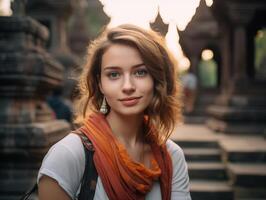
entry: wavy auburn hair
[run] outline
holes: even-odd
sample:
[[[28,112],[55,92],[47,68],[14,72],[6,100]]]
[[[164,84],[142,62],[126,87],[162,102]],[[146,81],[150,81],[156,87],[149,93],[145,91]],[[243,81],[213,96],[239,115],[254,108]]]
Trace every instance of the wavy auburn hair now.
[[[82,122],[90,112],[99,112],[103,98],[103,95],[100,90],[99,85],[101,70],[102,57],[108,48],[114,44],[119,44],[128,45],[138,50],[146,66],[154,81],[154,95],[152,101],[145,111],[145,113],[148,117],[148,124],[158,129],[156,137],[159,144],[164,143],[175,127],[176,123],[181,122],[181,103],[180,96],[181,92],[178,77],[176,72],[177,64],[171,53],[167,50],[164,39],[157,33],[151,30],[146,30],[133,25],[126,24],[113,28],[107,29],[95,40],[89,45],[85,65],[79,79],[79,88],[80,96],[76,101],[76,122]]]

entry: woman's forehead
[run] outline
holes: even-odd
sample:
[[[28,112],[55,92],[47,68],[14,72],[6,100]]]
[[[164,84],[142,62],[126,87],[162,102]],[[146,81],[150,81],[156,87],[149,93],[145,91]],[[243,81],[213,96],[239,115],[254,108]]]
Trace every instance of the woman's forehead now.
[[[144,63],[142,58],[138,50],[135,48],[128,45],[119,44],[115,44],[111,46],[105,51],[105,52],[102,57],[102,69],[106,68],[107,67],[114,67],[133,66],[131,67]]]

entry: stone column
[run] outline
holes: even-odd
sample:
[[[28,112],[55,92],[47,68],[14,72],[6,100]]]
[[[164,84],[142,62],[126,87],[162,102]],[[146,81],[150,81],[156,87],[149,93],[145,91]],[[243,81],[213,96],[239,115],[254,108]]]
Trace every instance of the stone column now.
[[[26,9],[28,14],[42,23],[46,24],[51,34],[50,44],[48,47],[49,51],[64,67],[63,86],[64,90],[63,95],[66,99],[71,99],[72,91],[76,83],[72,78],[77,74],[74,74],[78,69],[80,63],[80,59],[71,52],[69,47],[67,43],[67,27],[68,21],[74,10],[80,2],[80,0],[62,0],[58,1],[50,0],[28,0]]]
[[[198,67],[197,67],[199,64],[199,60],[200,62],[199,57],[200,52],[197,52],[199,53],[195,55],[193,54],[190,59],[191,65],[191,69],[192,73],[195,73],[193,74],[198,75]]]
[[[73,53],[79,57],[82,58],[86,55],[87,51],[87,47],[89,43],[89,40],[92,39],[88,30],[89,30],[90,25],[89,23],[88,25],[86,12],[88,12],[87,7],[88,7],[87,3],[88,4],[87,0],[79,0],[79,2],[70,21],[72,21],[71,22],[69,26],[69,35],[68,39],[69,45]]]
[[[221,33],[223,33],[221,36],[220,44],[222,61],[221,62],[222,67],[221,74],[221,93],[224,94],[230,93],[229,92],[229,81],[232,77],[231,76],[230,62],[232,55],[231,50],[232,46],[230,42],[230,29],[224,24],[223,24],[219,27],[221,27]]]
[[[63,67],[45,51],[45,45],[49,35],[46,28],[31,18],[24,15],[24,1],[18,0],[13,3],[13,11],[14,15],[10,17],[0,17],[0,116],[0,199],[6,199],[13,200],[17,199],[32,185],[36,182],[36,175],[44,155],[50,146],[70,132],[70,127],[68,123],[62,120],[56,120],[52,112],[45,102],[45,98],[49,91],[61,83],[63,78]]]
[[[229,16],[233,24],[233,58],[233,85],[239,89],[242,87],[246,87],[249,82],[248,80],[247,73],[247,62],[248,64],[247,55],[247,31],[246,31],[248,23],[250,22],[252,18],[254,13],[254,9],[252,9],[245,5],[235,7],[237,6],[233,5],[229,7]]]
[[[253,18],[257,8],[258,8],[258,2],[254,1],[228,0],[226,1],[220,0],[215,0],[212,8],[214,14],[217,18],[220,25],[220,31],[222,39],[220,45],[222,49],[222,90],[215,103],[208,107],[208,111],[210,116],[207,125],[213,130],[231,134],[235,133],[246,134],[263,134],[266,129],[266,107],[265,84],[255,84],[247,70],[248,56],[248,43],[247,38],[249,23],[254,23]],[[261,10],[266,8],[260,7]]]

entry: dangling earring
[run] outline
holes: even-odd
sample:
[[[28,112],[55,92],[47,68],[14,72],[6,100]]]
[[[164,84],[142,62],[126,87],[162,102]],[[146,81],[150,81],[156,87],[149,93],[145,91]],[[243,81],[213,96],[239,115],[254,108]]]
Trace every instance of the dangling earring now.
[[[100,110],[101,113],[103,114],[107,114],[108,110],[106,100],[104,96]]]

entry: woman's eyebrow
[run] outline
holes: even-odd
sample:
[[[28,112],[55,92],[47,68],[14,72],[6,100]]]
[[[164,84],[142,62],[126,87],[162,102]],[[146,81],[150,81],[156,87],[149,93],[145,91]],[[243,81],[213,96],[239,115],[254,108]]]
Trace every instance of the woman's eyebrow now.
[[[116,69],[114,70],[121,69],[121,67],[117,66],[105,66],[103,70],[113,70]],[[131,67],[133,68],[135,68],[146,65],[143,63],[138,63],[140,64],[136,64]]]
[[[110,70],[117,69],[115,70],[120,69],[122,69],[120,67],[116,66],[106,66],[106,68],[105,66],[103,70]]]
[[[143,63],[141,63],[139,64],[134,65],[131,67],[135,68],[146,65]]]

